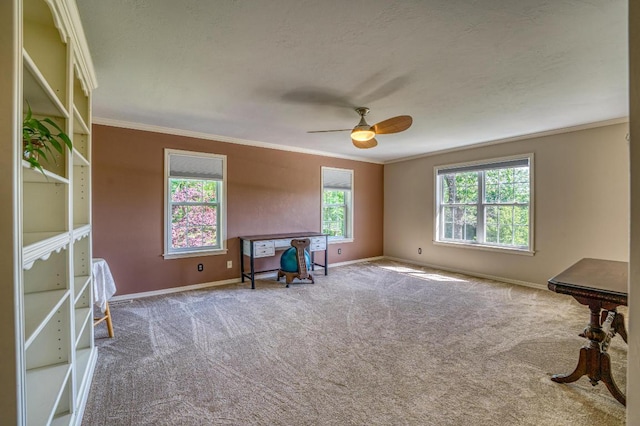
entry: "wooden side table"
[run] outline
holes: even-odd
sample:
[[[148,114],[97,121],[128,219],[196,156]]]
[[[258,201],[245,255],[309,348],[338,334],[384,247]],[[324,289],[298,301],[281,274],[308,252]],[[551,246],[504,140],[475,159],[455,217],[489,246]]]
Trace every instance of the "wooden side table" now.
[[[578,365],[572,373],[552,376],[552,380],[559,383],[572,383],[586,374],[594,387],[601,379],[612,395],[621,403],[626,406],[626,397],[616,384],[611,374],[611,366],[610,357],[607,351],[610,340],[618,333],[627,343],[627,335],[622,314],[617,312],[617,306],[627,306],[628,270],[628,262],[623,262],[584,258],[560,274],[548,281],[548,288],[557,293],[570,295],[580,303],[589,307],[590,311],[590,322],[580,336],[589,339],[580,350]]]

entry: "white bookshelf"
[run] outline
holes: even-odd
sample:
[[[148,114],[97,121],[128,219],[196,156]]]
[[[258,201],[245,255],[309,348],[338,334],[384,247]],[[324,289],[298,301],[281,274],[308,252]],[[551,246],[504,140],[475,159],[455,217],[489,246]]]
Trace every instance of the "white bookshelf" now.
[[[65,390],[65,386],[69,381],[71,370],[71,365],[67,364],[61,364],[47,367],[31,370],[26,373],[26,386],[31,390],[27,395],[27,407],[29,407],[27,414],[27,425],[35,425],[39,426],[49,424],[55,415],[55,410]]]
[[[75,292],[74,297],[74,303],[76,303],[80,295],[91,283],[91,276],[87,275],[80,275],[78,276],[74,276],[74,288]]]
[[[14,142],[18,148],[7,150],[15,153],[14,187],[18,189],[17,197],[1,194],[3,204],[16,205],[17,218],[0,214],[1,221],[11,220],[17,236],[14,240],[15,269],[12,274],[16,308],[15,336],[17,356],[14,364],[17,396],[13,407],[3,406],[3,423],[23,425],[80,425],[97,357],[93,339],[91,257],[92,238],[91,221],[91,92],[97,84],[75,0],[7,0],[20,15],[9,25],[17,25],[13,46],[5,47],[0,70],[16,76],[22,98],[14,107],[15,114],[5,114],[17,118]],[[47,154],[47,160],[40,159],[44,172],[32,168],[22,155],[21,124],[29,106],[35,118],[52,120],[68,134],[74,145],[72,151],[65,147],[63,154]]]
[[[28,294],[24,295],[25,337],[25,346],[27,349],[33,340],[49,321],[55,312],[60,306],[68,295],[68,290],[54,290]]]

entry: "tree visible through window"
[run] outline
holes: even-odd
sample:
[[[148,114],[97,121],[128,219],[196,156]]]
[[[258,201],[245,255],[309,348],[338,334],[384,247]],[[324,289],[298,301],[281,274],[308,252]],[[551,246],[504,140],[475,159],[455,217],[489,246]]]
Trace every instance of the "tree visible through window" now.
[[[325,190],[323,194],[323,227],[322,232],[331,236],[346,236],[346,225],[347,209],[346,200],[348,196],[345,191],[333,190]]]
[[[165,256],[182,255],[197,252],[207,252],[222,251],[225,237],[225,206],[225,156],[167,149],[165,162],[167,175]]]
[[[217,196],[219,183],[217,181],[181,179],[170,179],[171,193],[171,249],[188,248],[219,247],[218,232],[218,217],[219,205]]]
[[[482,164],[442,167],[436,168],[438,189],[437,240],[443,242],[453,242],[532,250],[531,172],[532,155],[524,158],[497,160]]]
[[[343,239],[341,240],[353,238],[352,230],[353,214],[353,170],[322,167],[322,232],[329,235],[329,238],[334,240]]]

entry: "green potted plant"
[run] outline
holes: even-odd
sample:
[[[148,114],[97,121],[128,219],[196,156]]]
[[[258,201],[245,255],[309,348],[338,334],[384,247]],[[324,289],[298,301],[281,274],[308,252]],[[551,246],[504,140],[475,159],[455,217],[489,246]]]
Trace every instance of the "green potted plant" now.
[[[30,106],[27,101],[27,112],[23,120],[23,151],[24,159],[29,162],[31,167],[37,169],[43,174],[45,173],[39,160],[43,159],[48,162],[47,154],[53,156],[54,153],[52,148],[63,155],[65,144],[71,151],[73,148],[72,142],[65,132],[50,118],[45,118],[41,120],[33,117]],[[49,128],[53,128],[54,132]]]

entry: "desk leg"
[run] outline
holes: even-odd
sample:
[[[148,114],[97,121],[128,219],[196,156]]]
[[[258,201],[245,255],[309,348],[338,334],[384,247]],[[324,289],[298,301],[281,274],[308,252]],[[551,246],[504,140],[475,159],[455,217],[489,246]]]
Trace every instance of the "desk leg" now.
[[[250,267],[251,285],[251,289],[255,289],[255,271],[254,260],[253,243],[251,249],[250,263]]]
[[[245,282],[244,267],[244,252],[243,248],[244,244],[242,238],[240,241],[240,260],[241,278],[241,282],[244,283]]]
[[[328,275],[328,240],[325,245],[324,266],[324,274],[325,276]]]
[[[603,342],[607,336],[601,327],[601,303],[597,301],[592,301],[588,303],[591,312],[589,325],[585,329],[582,335],[590,340],[580,349],[578,365],[572,373],[563,375],[552,375],[551,380],[558,383],[571,383],[576,381],[586,374],[594,387],[601,380],[603,381],[612,395],[621,403],[626,406],[626,397],[619,389],[615,383],[611,374],[611,365],[609,355],[603,347]]]

